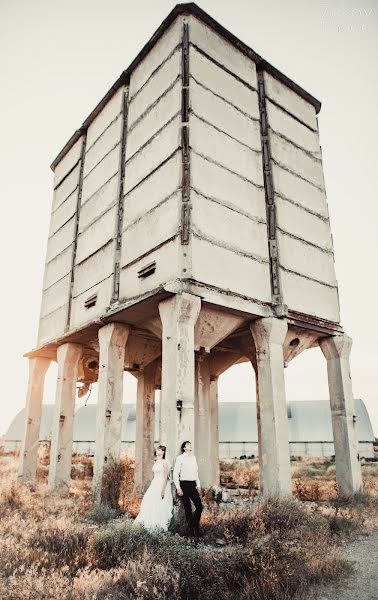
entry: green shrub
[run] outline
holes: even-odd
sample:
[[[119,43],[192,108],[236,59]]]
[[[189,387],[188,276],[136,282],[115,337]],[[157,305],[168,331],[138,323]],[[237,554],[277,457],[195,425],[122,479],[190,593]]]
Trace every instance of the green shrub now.
[[[327,477],[332,477],[332,478],[336,476],[336,468],[335,464],[331,464],[327,467],[325,475]]]
[[[333,533],[325,517],[309,513],[299,502],[272,498],[257,502],[248,510],[236,510],[208,516],[202,527],[203,535],[200,542],[195,544],[179,536],[161,532],[151,533],[127,520],[112,521],[98,531],[92,540],[90,552],[92,569],[113,569],[119,567],[127,561],[142,562],[147,560],[145,556],[153,556],[156,564],[168,565],[177,576],[176,584],[179,591],[177,598],[194,600],[198,598],[205,600],[239,598],[244,600],[286,600],[298,597],[307,589],[309,582],[320,582],[345,573],[345,567],[331,542]],[[222,549],[214,548],[214,542],[220,536],[227,544]]]
[[[132,467],[132,461],[127,457],[123,457],[122,459],[117,461],[112,458],[109,460],[103,473],[101,487],[101,502],[114,509],[119,510],[120,506],[124,504],[125,498],[130,495],[133,487],[134,470]]]
[[[99,504],[90,509],[86,516],[87,520],[93,523],[100,524],[108,523],[110,521],[117,518],[120,514],[119,510],[112,508],[107,505],[103,504]]]
[[[333,515],[328,517],[328,522],[330,531],[332,535],[349,536],[353,533],[359,528],[359,524],[356,520],[349,516],[339,515]]]
[[[226,582],[229,566],[227,556],[214,550],[199,548],[177,535],[173,535],[160,532],[150,533],[141,526],[136,526],[131,522],[124,520],[110,523],[97,532],[91,546],[92,563],[95,568],[108,569],[121,565],[126,561],[140,561],[148,552],[153,556],[156,564],[169,564],[178,575],[180,583],[180,598],[190,599],[201,598],[205,600],[215,599],[220,597],[232,599]],[[240,564],[238,569],[233,569],[235,575],[240,576]]]

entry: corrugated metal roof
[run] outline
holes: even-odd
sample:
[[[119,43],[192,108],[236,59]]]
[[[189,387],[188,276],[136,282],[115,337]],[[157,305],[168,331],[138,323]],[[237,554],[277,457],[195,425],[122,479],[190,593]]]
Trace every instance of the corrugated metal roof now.
[[[293,401],[288,403],[288,411],[289,441],[306,442],[333,441],[333,437],[330,404],[328,400],[316,400],[314,401]],[[239,402],[235,403],[219,403],[219,438],[222,443],[228,441],[235,442],[257,442],[256,404],[252,402]],[[370,419],[364,403],[361,399],[355,399],[356,428],[358,441],[374,441],[374,435]]]
[[[289,440],[295,442],[332,442],[333,438],[330,406],[327,400],[319,401],[294,401],[288,403]],[[224,402],[219,404],[219,442],[257,442],[256,404],[252,402]],[[89,404],[78,409],[75,415],[73,440],[78,441],[94,441],[96,429],[96,404]],[[374,435],[369,415],[362,399],[355,399],[356,428],[358,441],[374,441]],[[123,404],[122,441],[135,441],[135,404]],[[16,415],[6,433],[5,440],[17,441],[22,439],[24,428],[25,408]],[[43,405],[40,440],[46,440],[51,439],[51,433],[54,405]],[[158,431],[158,419],[159,413],[157,405],[155,413],[155,431]]]

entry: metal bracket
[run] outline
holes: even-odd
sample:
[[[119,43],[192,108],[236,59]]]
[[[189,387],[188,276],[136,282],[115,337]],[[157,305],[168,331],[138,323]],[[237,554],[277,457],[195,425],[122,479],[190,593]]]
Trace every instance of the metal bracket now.
[[[190,109],[189,90],[190,73],[189,72],[189,24],[184,22],[182,34],[182,83],[181,106],[181,142],[182,164],[182,180],[181,184],[182,190],[181,232],[181,244],[185,245],[189,243],[190,219],[190,208],[188,204],[190,201],[190,156],[189,133],[189,113]]]
[[[188,203],[183,203],[182,205],[181,224],[181,240],[182,244],[188,244],[189,242],[190,219],[190,207]]]
[[[128,118],[128,113],[129,93],[127,88],[123,93],[122,116],[123,121],[122,124],[121,144],[120,161],[120,168],[118,192],[117,220],[116,231],[116,239],[115,258],[112,303],[119,301],[120,281],[120,260],[122,241],[122,235],[124,211],[124,192],[125,170],[127,136]]]
[[[276,218],[276,210],[274,196],[274,186],[273,177],[271,169],[271,156],[269,136],[269,126],[266,107],[266,99],[264,74],[261,70],[258,74],[258,88],[260,119],[260,127],[262,151],[262,157],[265,193],[267,224],[267,229],[269,249],[272,300],[273,310],[277,316],[282,316],[287,315],[287,308],[282,301],[282,294],[279,267],[279,255],[277,243],[276,232],[277,225]]]

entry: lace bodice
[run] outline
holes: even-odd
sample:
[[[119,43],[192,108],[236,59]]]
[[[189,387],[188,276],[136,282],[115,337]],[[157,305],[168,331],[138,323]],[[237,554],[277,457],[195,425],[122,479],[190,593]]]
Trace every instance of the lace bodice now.
[[[152,468],[152,470],[154,474],[154,478],[160,477],[158,478],[163,478],[164,474],[164,463],[166,463],[166,461],[164,460],[157,459],[154,464]]]

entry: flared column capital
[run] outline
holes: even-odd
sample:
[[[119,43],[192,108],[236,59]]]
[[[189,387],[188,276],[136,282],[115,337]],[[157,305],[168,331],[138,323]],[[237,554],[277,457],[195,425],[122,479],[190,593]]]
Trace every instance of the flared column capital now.
[[[67,362],[75,362],[79,360],[83,352],[83,346],[75,343],[68,342],[61,345],[57,348],[57,359],[58,365]]]
[[[320,340],[319,344],[322,351],[327,361],[337,358],[343,358],[348,359],[350,355],[351,350],[353,341],[352,342],[352,338],[345,334],[334,336]]]
[[[117,346],[124,348],[131,330],[130,326],[122,323],[115,323],[109,323],[105,325],[98,330],[98,335],[100,346],[100,350],[102,346],[103,347],[110,345]]]
[[[28,359],[29,371],[29,378],[32,378],[36,376],[44,377],[51,363],[51,359],[44,357],[35,356]]]
[[[260,318],[254,321],[250,324],[250,328],[256,347],[256,353],[259,359],[263,358],[265,353],[264,352],[271,344],[276,345],[283,346],[287,332],[288,326],[286,319],[280,319],[273,317],[263,317],[265,318]]]
[[[194,325],[197,320],[201,307],[201,301],[200,297],[185,293],[177,294],[170,298],[164,300],[159,303],[159,310],[161,321],[165,327],[173,320],[177,322],[185,323]]]

